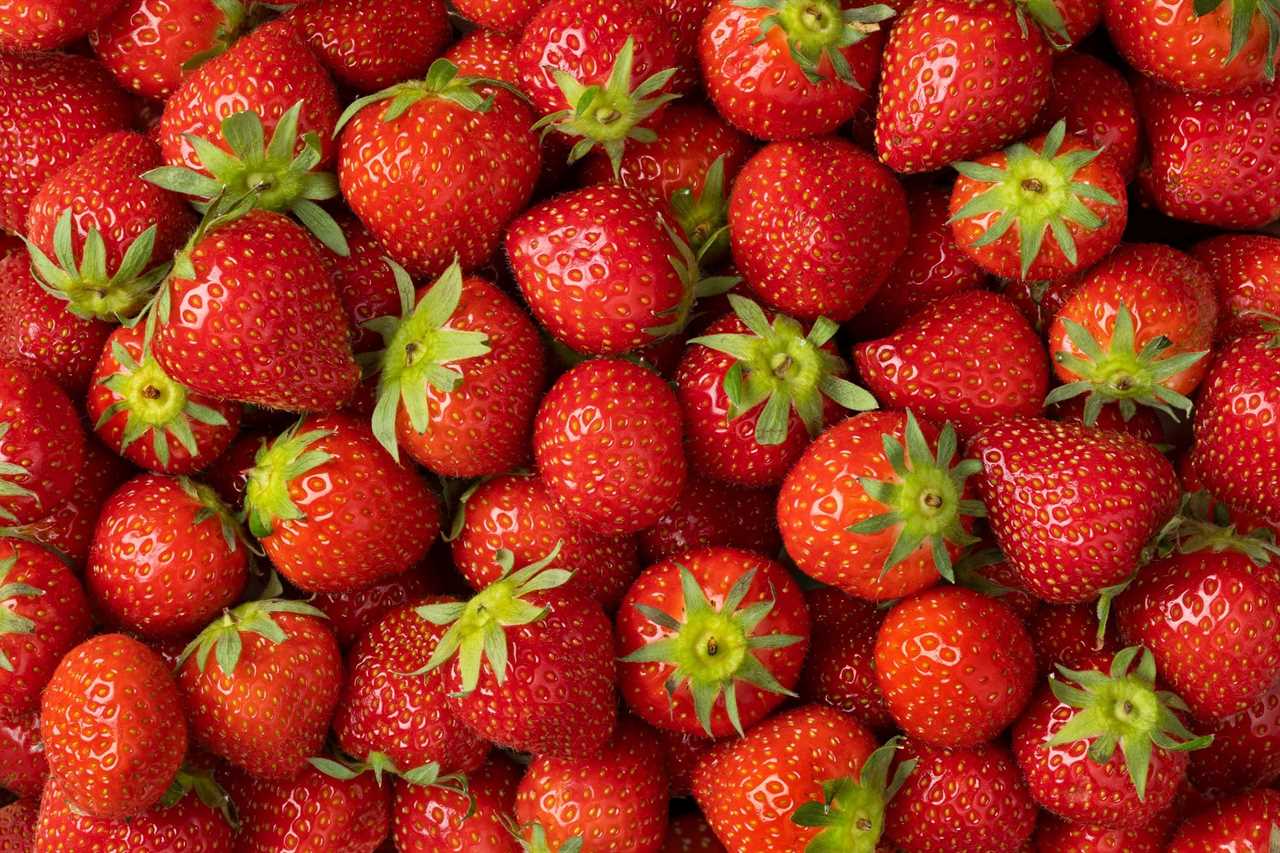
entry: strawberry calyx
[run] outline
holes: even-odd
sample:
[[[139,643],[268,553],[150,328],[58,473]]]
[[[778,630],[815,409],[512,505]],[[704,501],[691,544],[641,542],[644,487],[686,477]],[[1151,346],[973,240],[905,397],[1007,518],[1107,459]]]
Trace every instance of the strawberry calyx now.
[[[620,176],[622,156],[628,139],[646,143],[657,140],[655,132],[640,125],[667,103],[680,96],[672,93],[657,94],[673,77],[677,69],[669,68],[652,74],[632,90],[634,39],[629,36],[615,59],[608,79],[604,85],[584,85],[561,69],[547,67],[570,107],[544,116],[533,125],[533,129],[548,132],[553,129],[568,136],[583,137],[571,149],[568,161],[574,163],[598,146],[609,156],[615,178]]]
[[[952,223],[999,211],[1000,215],[981,237],[971,243],[975,249],[987,246],[1002,238],[1017,224],[1021,273],[1024,279],[1041,251],[1046,236],[1051,234],[1067,260],[1074,265],[1078,262],[1077,246],[1067,222],[1088,230],[1097,230],[1105,221],[1082,203],[1085,199],[1111,206],[1119,206],[1120,202],[1104,190],[1090,183],[1073,180],[1079,171],[1098,157],[1104,149],[1071,151],[1059,154],[1066,135],[1066,122],[1058,121],[1046,136],[1038,152],[1024,143],[1014,144],[1005,150],[1006,168],[975,162],[957,162],[952,165],[963,177],[981,184],[993,184],[992,188],[974,197],[951,217]]]
[[[337,197],[339,191],[336,175],[313,171],[323,158],[320,137],[313,132],[298,135],[299,116],[304,102],[300,100],[282,115],[268,142],[260,116],[251,111],[236,112],[221,122],[221,134],[229,150],[194,134],[184,134],[208,174],[184,167],[162,166],[144,173],[141,178],[162,188],[198,199],[194,206],[204,214],[220,198],[252,199],[251,208],[290,213],[332,252],[345,257],[350,250],[340,226],[317,202]],[[302,142],[302,149],[294,154],[299,138]]]
[[[1207,355],[1208,351],[1170,355],[1164,354],[1174,344],[1165,336],[1154,337],[1138,351],[1135,340],[1133,317],[1127,305],[1121,303],[1117,310],[1108,350],[1104,350],[1091,332],[1071,319],[1063,317],[1062,322],[1069,338],[1082,357],[1066,351],[1054,352],[1055,360],[1081,379],[1055,388],[1045,399],[1047,406],[1087,393],[1082,419],[1087,426],[1094,426],[1104,405],[1115,401],[1125,421],[1132,418],[1139,404],[1154,408],[1176,420],[1190,413],[1192,406],[1190,399],[1166,386],[1165,382],[1186,370]]]
[[[353,117],[367,106],[385,101],[389,102],[380,117],[383,122],[394,122],[416,103],[430,97],[446,100],[471,111],[483,113],[492,109],[495,94],[482,95],[476,90],[478,86],[506,91],[523,100],[528,100],[525,94],[508,83],[494,79],[459,74],[457,66],[448,60],[441,58],[433,61],[423,79],[398,83],[378,92],[355,99],[340,115],[334,130],[335,138]]]
[[[30,478],[30,471],[24,466],[8,459],[0,458],[0,502],[7,498],[25,498],[38,500],[36,493],[13,480],[20,477]],[[0,503],[0,520],[15,522],[17,517]],[[12,426],[9,422],[0,422],[0,446]]]
[[[240,827],[233,813],[231,799],[227,793],[217,782],[209,771],[190,767],[182,767],[159,802],[160,808],[172,808],[188,795],[193,794],[204,804],[221,815],[228,825],[235,829]]]
[[[707,169],[701,191],[696,194],[688,187],[676,191],[670,199],[670,204],[679,225],[696,258],[703,265],[713,264],[725,258],[729,250],[728,225],[728,204],[725,192],[724,169],[724,155],[720,155]]]
[[[844,10],[839,0],[735,0],[734,5],[751,9],[766,9],[774,12],[760,21],[757,43],[766,39],[770,31],[776,28],[784,32],[791,57],[810,83],[819,84],[829,77],[821,62],[826,60],[836,79],[855,88],[861,88],[841,50],[863,41],[872,33],[881,29],[880,25],[897,14],[891,6],[879,4]]]
[[[1061,665],[1056,666],[1060,675],[1049,678],[1051,691],[1059,701],[1078,710],[1045,746],[1058,746],[1089,739],[1088,759],[1102,766],[1110,761],[1117,747],[1121,749],[1129,776],[1140,800],[1144,800],[1152,753],[1155,747],[1181,753],[1205,748],[1213,741],[1213,735],[1197,737],[1188,730],[1174,711],[1186,713],[1188,708],[1181,698],[1171,692],[1156,690],[1156,664],[1152,652],[1140,646],[1132,646],[1118,652],[1113,658],[1109,672],[1071,670]]]
[[[772,611],[777,601],[771,598],[742,608],[742,604],[756,576],[756,569],[748,570],[736,580],[719,609],[709,602],[701,586],[686,567],[677,563],[684,609],[684,622],[650,605],[637,604],[636,609],[649,621],[672,632],[670,636],[645,644],[620,660],[631,663],[664,663],[673,667],[664,685],[671,698],[682,685],[687,685],[693,701],[696,716],[708,736],[712,736],[711,714],[717,701],[723,696],[725,712],[740,737],[743,733],[738,707],[737,682],[744,682],[764,691],[787,696],[796,696],[778,682],[756,656],[758,650],[783,648],[801,641],[801,637],[783,634],[755,634],[756,628]]]
[[[886,506],[887,511],[870,517],[847,528],[851,534],[873,535],[894,527],[899,530],[897,539],[883,566],[881,578],[927,542],[939,575],[954,583],[956,578],[947,543],[966,548],[980,540],[965,530],[961,519],[986,516],[986,509],[979,500],[963,498],[965,480],[982,470],[979,460],[967,459],[951,464],[958,446],[954,427],[948,422],[940,432],[936,456],[930,449],[913,413],[909,409],[906,413],[905,446],[893,435],[882,435],[884,451],[894,473],[894,479],[883,481],[868,477],[858,477],[859,482],[868,496]]]
[[[399,457],[396,423],[398,410],[403,406],[412,427],[418,434],[425,434],[431,425],[428,401],[428,386],[442,393],[454,392],[464,380],[464,375],[454,364],[485,355],[492,351],[485,333],[452,328],[450,324],[461,300],[463,281],[461,267],[456,259],[415,304],[416,292],[408,272],[390,259],[385,259],[394,276],[400,301],[400,316],[376,318],[363,324],[382,337],[385,349],[368,355],[364,360],[376,366],[379,373],[376,403],[372,418],[372,431],[379,442],[398,463]]]
[[[260,553],[249,540],[234,513],[213,488],[184,476],[175,479],[183,492],[200,505],[192,521],[193,527],[212,519],[216,521],[228,550],[233,553],[240,544],[244,544],[251,552]]]
[[[1265,526],[1241,533],[1231,521],[1229,510],[1225,504],[1215,501],[1206,490],[1185,495],[1173,535],[1176,549],[1181,553],[1193,553],[1206,550],[1216,553],[1234,551],[1243,554],[1260,567],[1269,564],[1273,558],[1280,556],[1280,547],[1276,544],[1274,532]]]
[[[1268,42],[1264,68],[1265,80],[1270,81],[1276,77],[1275,56],[1280,45],[1280,3],[1275,0],[1194,0],[1193,9],[1196,18],[1208,15],[1219,9],[1225,1],[1231,4],[1231,40],[1230,49],[1222,65],[1228,65],[1240,55],[1248,41],[1250,32],[1258,14],[1262,17],[1268,32]]]
[[[43,596],[44,591],[29,584],[6,580],[18,561],[15,555],[0,560],[0,636],[11,634],[31,634],[35,628],[35,622],[16,613],[17,598],[33,598]],[[0,648],[0,669],[9,672],[15,671],[13,665],[3,650]]]
[[[1015,9],[1021,32],[1024,37],[1028,34],[1027,20],[1028,16],[1039,26],[1046,36],[1050,44],[1055,50],[1064,51],[1070,49],[1072,43],[1063,16],[1058,8],[1056,0],[1015,0]]]
[[[308,763],[325,775],[344,781],[352,780],[365,772],[372,772],[377,784],[381,787],[385,775],[401,779],[411,785],[423,787],[435,787],[454,792],[470,799],[471,808],[466,817],[474,812],[475,802],[469,793],[466,776],[462,774],[441,774],[441,766],[436,762],[429,762],[408,770],[400,770],[391,757],[382,752],[374,751],[368,754],[364,761],[353,761],[345,758],[333,759],[320,756],[308,758]]]
[[[701,345],[733,357],[735,361],[726,374],[723,386],[730,405],[729,417],[734,420],[763,405],[756,422],[755,441],[764,446],[781,444],[786,438],[792,408],[798,414],[812,438],[823,430],[823,397],[830,398],[846,409],[861,411],[875,409],[878,404],[870,392],[838,375],[845,372],[845,362],[823,348],[838,331],[838,325],[824,316],[816,320],[806,335],[799,321],[778,313],[771,324],[764,312],[755,302],[732,293],[728,298],[736,316],[748,329],[748,334],[715,334],[690,339],[689,343]]]
[[[822,785],[823,800],[804,803],[791,815],[791,822],[799,826],[821,828],[820,832],[805,847],[806,853],[875,853],[884,830],[886,805],[900,789],[917,765],[915,758],[900,762],[889,778],[896,752],[901,746],[902,737],[894,737],[874,751],[865,761],[856,780],[848,776],[824,781]]]
[[[213,41],[209,48],[194,55],[182,64],[182,71],[187,72],[193,71],[211,59],[224,53],[238,37],[251,27],[249,11],[241,0],[212,0],[213,6],[223,15],[223,20],[215,31]]]
[[[522,826],[516,824],[508,818],[504,818],[504,826],[524,853],[582,853],[584,841],[581,835],[573,835],[554,848],[548,838],[546,829],[541,822],[535,821]]]
[[[244,502],[244,514],[254,536],[261,538],[272,534],[276,521],[300,519],[306,517],[293,501],[289,487],[298,478],[332,459],[332,454],[310,448],[314,443],[332,434],[332,430],[311,430],[299,433],[302,421],[298,420],[272,442],[263,444],[256,453],[253,468],[248,472]]]
[[[658,219],[676,249],[677,254],[668,256],[668,260],[677,274],[683,286],[681,302],[664,312],[656,312],[655,316],[672,317],[668,323],[646,329],[646,333],[658,338],[682,332],[690,320],[697,300],[725,293],[734,288],[742,279],[738,276],[704,276],[700,259],[686,242],[670,226],[660,214]]]

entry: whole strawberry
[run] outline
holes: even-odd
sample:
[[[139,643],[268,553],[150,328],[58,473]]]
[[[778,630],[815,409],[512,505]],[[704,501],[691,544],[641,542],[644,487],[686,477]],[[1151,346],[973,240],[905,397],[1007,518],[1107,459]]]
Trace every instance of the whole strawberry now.
[[[1280,792],[1268,788],[1237,795],[1211,804],[1201,811],[1187,818],[1177,830],[1167,849],[1168,853],[1195,853],[1206,850],[1269,850],[1277,838],[1276,826],[1280,821]]]
[[[112,13],[121,0],[4,0],[0,5],[0,48],[7,51],[22,50],[52,50],[68,45],[87,34],[104,18]]]
[[[359,774],[350,779],[336,779],[312,767],[305,767],[292,781],[263,781],[239,770],[233,770],[226,780],[227,793],[234,804],[239,823],[236,850],[240,853],[271,853],[285,849],[342,850],[348,853],[373,853],[390,834],[390,796],[371,774]]]
[[[84,458],[85,437],[76,410],[67,396],[51,381],[36,373],[20,367],[0,364],[0,520],[15,524],[32,522],[50,513],[71,494],[77,472]]]
[[[499,751],[494,751],[479,769],[467,775],[466,795],[446,787],[416,785],[397,779],[393,815],[393,829],[396,849],[405,853],[437,853],[441,851],[482,851],[486,853],[520,853],[521,846],[509,828],[514,824],[516,790],[524,769]]]

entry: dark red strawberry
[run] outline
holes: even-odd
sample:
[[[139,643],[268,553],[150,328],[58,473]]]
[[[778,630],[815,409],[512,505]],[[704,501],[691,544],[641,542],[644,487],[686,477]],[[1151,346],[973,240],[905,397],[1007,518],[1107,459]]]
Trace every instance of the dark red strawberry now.
[[[1255,698],[1246,709],[1219,720],[1198,723],[1198,729],[1213,737],[1213,742],[1205,748],[1192,753],[1188,774],[1196,788],[1214,795],[1234,793],[1251,788],[1271,786],[1280,776],[1280,681],[1276,681]]]
[[[706,479],[690,479],[677,502],[652,526],[640,534],[641,554],[650,563],[674,557],[691,550],[714,546],[722,546],[748,550],[767,556],[776,555],[781,547],[781,540],[777,530],[775,509],[776,493],[771,490],[742,488]]]
[[[662,729],[652,729],[657,735],[662,744],[668,775],[671,798],[688,797],[692,795],[693,777],[701,757],[715,745],[716,741],[700,735],[690,735]]]
[[[376,582],[370,586],[346,592],[313,593],[308,601],[325,614],[341,647],[348,648],[361,638],[384,616],[401,605],[419,599],[436,590],[440,585],[423,564],[407,571]],[[429,565],[432,559],[430,554],[426,560]]]
[[[402,853],[440,853],[444,851],[487,853],[520,853],[521,846],[510,830],[515,818],[515,796],[523,769],[500,752],[494,752],[479,769],[467,775],[467,796],[446,787],[415,785],[397,779],[396,784],[393,823],[396,850]]]
[[[0,364],[0,520],[14,524],[33,522],[55,510],[72,492],[76,476],[84,457],[85,437],[76,410],[67,396],[51,381],[22,367]]]
[[[1087,140],[1091,148],[1102,149],[1104,157],[1110,157],[1126,183],[1134,178],[1142,151],[1142,127],[1132,88],[1122,73],[1105,62],[1089,54],[1074,51],[1057,57],[1053,66],[1052,91],[1040,115],[1040,122],[1046,131],[1056,121],[1065,120],[1068,131]]]
[[[249,475],[255,466],[256,457],[259,451],[277,436],[260,428],[245,430],[203,475],[203,479],[217,491],[224,502],[238,511],[242,509]]]
[[[876,635],[886,612],[872,603],[853,598],[831,587],[821,587],[804,593],[813,623],[810,649],[797,691],[805,700],[829,705],[853,717],[874,730],[889,730],[893,725],[875,674],[874,651]]]
[[[119,5],[120,0],[4,0],[0,5],[0,48],[7,51],[24,50],[51,50],[71,44],[87,34]]]
[[[1038,331],[1044,332],[1065,303],[1082,282],[1082,276],[1073,276],[1062,279],[1047,281],[1009,280],[1002,283],[1000,290],[1007,298],[1014,302]]]
[[[1040,819],[1034,841],[1034,850],[1038,853],[1165,853],[1168,833],[1168,821],[1161,815],[1144,827],[1122,830],[1091,826],[1062,820],[1047,814]]]
[[[1100,623],[1097,603],[1091,600],[1074,604],[1045,605],[1025,621],[1036,650],[1037,663],[1042,674],[1052,674],[1058,664],[1073,669],[1089,664],[1101,653],[1114,654],[1122,649],[1112,622]],[[1099,643],[1100,630],[1103,637]]]
[[[20,799],[0,808],[0,849],[8,853],[33,853],[34,847],[36,823],[38,814],[38,793],[35,798]]]
[[[718,839],[704,816],[698,811],[672,813],[669,819],[666,843],[662,849],[663,853],[725,853],[725,849]]]
[[[331,252],[329,256],[333,281],[351,326],[353,348],[357,354],[381,349],[381,337],[363,324],[380,317],[393,316],[399,307],[399,294],[393,269],[386,259],[386,250],[374,235],[356,218],[347,212],[338,216],[336,221],[345,238],[349,250],[346,256]]]
[[[9,716],[0,711],[0,787],[20,797],[38,800],[48,775],[48,766],[39,732],[39,709],[30,712]],[[8,853],[13,853],[1,844],[0,849]],[[4,838],[0,832],[0,842]]]
[[[1218,332],[1220,339],[1257,330],[1267,317],[1280,317],[1280,238],[1261,234],[1224,234],[1199,242],[1192,250],[1193,255],[1204,264],[1211,274],[1217,295],[1220,310]]]
[[[1167,848],[1168,853],[1198,853],[1209,850],[1269,850],[1280,838],[1275,828],[1280,824],[1280,792],[1268,788],[1237,795],[1217,802],[1186,819],[1179,828]]]

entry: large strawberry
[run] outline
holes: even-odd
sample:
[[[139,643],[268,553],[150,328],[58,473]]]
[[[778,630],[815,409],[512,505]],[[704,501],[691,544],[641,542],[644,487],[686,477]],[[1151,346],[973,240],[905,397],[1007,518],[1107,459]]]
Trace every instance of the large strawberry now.
[[[1168,853],[1197,853],[1208,850],[1269,850],[1280,842],[1280,834],[1276,831],[1280,822],[1280,792],[1268,788],[1236,795],[1214,803],[1187,818],[1178,829],[1167,848]]]
[[[32,522],[55,510],[72,492],[77,472],[84,458],[85,437],[75,408],[67,396],[49,379],[21,367],[0,364],[0,521],[16,524]]]
[[[1220,310],[1217,335],[1222,339],[1257,330],[1267,317],[1280,318],[1280,237],[1260,234],[1222,234],[1200,242],[1192,248],[1192,254],[1205,265],[1212,277]]]
[[[113,12],[121,0],[4,0],[0,5],[0,48],[7,51],[24,50],[52,50],[72,43],[89,33],[103,19]]]
[[[776,555],[782,546],[776,525],[775,491],[767,489],[746,489],[709,479],[691,478],[677,502],[652,526],[639,534],[641,555],[650,564],[699,548],[715,546],[733,547],[766,555]]]
[[[242,771],[234,770],[228,775],[226,786],[239,820],[236,849],[242,853],[264,853],[281,850],[341,850],[345,853],[373,853],[391,832],[390,799],[387,789],[378,783],[373,774],[360,774],[348,779],[338,779],[308,766],[290,781],[270,781],[257,779]]]
[[[405,853],[437,853],[442,850],[487,853],[520,853],[521,846],[511,830],[515,817],[515,795],[524,769],[496,750],[479,769],[467,775],[467,794],[441,786],[414,785],[397,779],[393,815],[393,829],[396,849]]]
[[[1057,58],[1054,63],[1052,92],[1040,116],[1044,129],[1059,120],[1065,121],[1068,131],[1087,140],[1091,148],[1101,148],[1104,156],[1112,159],[1121,176],[1128,182],[1132,180],[1137,171],[1142,149],[1141,117],[1138,112],[1132,87],[1121,72],[1104,61],[1086,53],[1072,51]]]
[[[159,655],[140,642],[120,634],[100,634],[80,644],[63,657],[42,696],[40,727],[52,775],[71,803],[88,816],[118,819],[129,817],[157,803],[173,781],[186,752],[188,736],[186,715],[181,697],[166,663]]]
[[[876,636],[886,611],[872,603],[854,598],[830,587],[819,587],[805,593],[812,624],[810,648],[798,688],[799,695],[807,701],[818,702],[834,707],[878,731],[888,730],[893,725],[875,674],[874,651]]]

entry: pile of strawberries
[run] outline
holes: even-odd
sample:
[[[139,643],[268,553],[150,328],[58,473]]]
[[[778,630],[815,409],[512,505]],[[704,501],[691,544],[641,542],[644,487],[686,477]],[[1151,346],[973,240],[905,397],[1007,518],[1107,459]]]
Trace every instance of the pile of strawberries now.
[[[1280,851],[1280,235],[1280,0],[452,0],[0,0],[0,852],[5,853],[444,853],[931,853]]]

